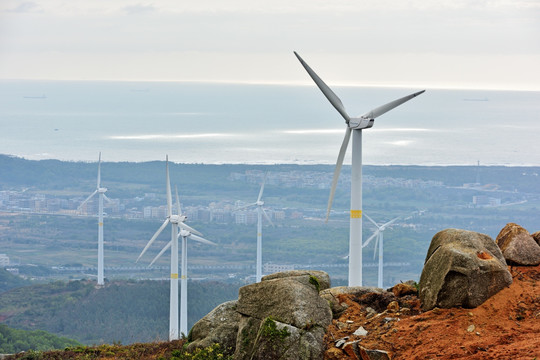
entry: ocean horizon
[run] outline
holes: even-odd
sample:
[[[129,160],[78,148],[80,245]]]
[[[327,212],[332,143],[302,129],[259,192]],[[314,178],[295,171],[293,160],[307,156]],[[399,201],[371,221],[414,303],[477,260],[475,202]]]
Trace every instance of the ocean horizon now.
[[[0,85],[0,153],[33,160],[52,159],[71,161],[96,161],[100,151],[104,162],[136,162],[164,160],[166,154],[175,163],[241,164],[334,164],[345,132],[345,122],[315,86],[172,82],[138,82],[1,80]],[[540,166],[540,145],[536,138],[540,131],[540,92],[524,91],[427,89],[425,93],[376,119],[374,127],[363,132],[363,163],[367,165],[477,165]],[[335,86],[335,90],[352,116],[359,115],[388,102],[422,89],[406,88]],[[350,149],[344,163],[350,165]]]

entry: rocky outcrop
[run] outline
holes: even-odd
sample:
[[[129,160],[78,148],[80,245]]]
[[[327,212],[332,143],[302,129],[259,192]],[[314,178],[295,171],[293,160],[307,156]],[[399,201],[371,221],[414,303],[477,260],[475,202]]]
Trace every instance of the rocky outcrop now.
[[[540,246],[536,240],[529,233],[526,229],[514,223],[508,223],[500,232],[495,240],[501,250],[504,257],[509,264],[519,265],[534,266],[540,264]]]
[[[218,306],[194,325],[189,334],[188,338],[189,344],[187,350],[192,351],[198,348],[203,348],[208,347],[216,343],[220,344],[222,348],[231,353],[233,352],[236,344],[236,335],[238,331],[239,323],[241,316],[236,310],[237,305],[237,301],[229,301]]]
[[[329,275],[325,271],[311,270],[292,270],[272,274],[262,277],[262,281],[287,278],[298,281],[307,286],[311,284],[315,286],[319,292],[320,291],[330,288],[330,284],[331,284]]]
[[[508,270],[504,257],[492,238],[486,235],[470,231],[455,229],[446,229],[436,234],[433,238],[427,254],[419,285],[419,296],[424,310],[429,310],[438,307],[442,308],[459,307],[473,308],[480,305],[487,299],[512,283],[512,276]]]
[[[307,272],[301,273],[294,271],[266,277],[259,283],[244,286],[240,289],[237,310],[242,316],[240,323],[236,345],[235,359],[322,359],[324,350],[323,343],[323,337],[332,318],[331,310],[327,302],[318,295],[321,284],[330,283],[322,279],[328,274],[320,272]]]
[[[540,231],[538,231],[532,234],[531,235],[538,245],[540,246]]]
[[[224,348],[231,349],[236,359],[322,359],[324,351],[323,337],[332,319],[332,314],[328,302],[319,296],[319,290],[330,287],[329,275],[321,271],[289,271],[263,277],[262,282],[244,286],[239,290],[239,300],[222,304],[194,325],[189,337],[190,343],[188,350],[219,342]]]

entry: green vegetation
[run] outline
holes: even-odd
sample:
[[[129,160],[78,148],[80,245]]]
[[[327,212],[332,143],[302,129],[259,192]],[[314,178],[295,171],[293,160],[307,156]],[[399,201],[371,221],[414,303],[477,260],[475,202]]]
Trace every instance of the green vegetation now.
[[[30,331],[20,330],[11,328],[4,324],[0,324],[0,353],[11,354],[30,350],[43,351],[55,349],[63,349],[69,346],[75,346],[80,345],[77,341],[66,338],[59,337],[42,330]]]
[[[317,291],[319,292],[320,290],[320,284],[316,276],[310,275],[309,280],[310,284],[314,285]]]
[[[14,275],[2,268],[0,268],[0,293],[4,292],[11,289],[28,285],[31,283],[18,276]]]
[[[272,317],[268,317],[264,319],[262,325],[261,323],[260,335],[268,340],[273,343],[282,341],[289,336],[290,336],[290,332],[285,327],[280,330],[277,329],[277,325],[275,321]]]
[[[4,323],[10,326],[28,330],[41,329],[62,336],[68,336],[86,344],[112,343],[119,340],[123,343],[146,342],[167,338],[169,315],[169,281],[126,281],[111,283],[100,289],[94,287],[95,283],[87,281],[76,281],[64,282],[58,281],[53,283],[36,285],[14,289],[0,295],[0,316],[5,318]],[[190,326],[221,303],[237,298],[239,285],[214,282],[189,282],[188,305],[188,322]]]
[[[16,360],[87,360],[110,359],[133,360],[133,359],[146,360],[232,360],[232,356],[218,344],[196,350],[190,353],[185,350],[185,340],[176,340],[178,341],[164,342],[140,343],[125,346],[118,344],[109,345],[107,344],[96,346],[68,346],[64,350],[42,351],[31,350],[27,352],[14,355],[7,357],[7,359]]]

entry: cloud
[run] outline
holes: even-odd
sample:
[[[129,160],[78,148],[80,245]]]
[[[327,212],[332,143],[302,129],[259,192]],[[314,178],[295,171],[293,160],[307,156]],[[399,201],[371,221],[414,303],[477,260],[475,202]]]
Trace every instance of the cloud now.
[[[123,9],[124,12],[129,15],[132,15],[147,14],[155,12],[157,9],[156,7],[152,5],[148,5],[136,4],[137,5],[133,5],[125,6]]]
[[[33,2],[22,2],[17,6],[13,8],[5,10],[6,12],[13,13],[42,13],[43,9],[37,3]]]
[[[122,135],[110,136],[109,139],[116,140],[164,140],[187,139],[210,138],[233,136],[231,134],[209,133],[203,133],[201,134],[155,134],[133,135]]]

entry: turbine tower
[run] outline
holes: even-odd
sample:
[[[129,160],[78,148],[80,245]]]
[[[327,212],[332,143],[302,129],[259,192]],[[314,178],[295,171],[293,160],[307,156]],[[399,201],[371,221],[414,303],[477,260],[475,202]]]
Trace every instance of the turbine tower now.
[[[181,333],[187,335],[187,245],[184,250],[184,242],[183,240],[182,265],[182,281],[181,324],[179,329],[178,298],[178,243],[179,231],[183,239],[188,237],[201,242],[215,244],[194,234],[202,235],[199,232],[185,224],[186,216],[181,215],[180,205],[177,193],[177,214],[172,214],[172,199],[168,161],[168,155],[166,161],[166,181],[167,203],[167,217],[161,226],[152,237],[143,250],[136,261],[137,263],[147,250],[157,238],[167,225],[171,224],[171,240],[152,261],[149,266],[150,266],[167,250],[171,247],[170,286],[170,311],[169,334],[169,340],[178,340]]]
[[[350,226],[349,257],[349,273],[348,282],[349,286],[362,286],[362,143],[362,129],[367,129],[372,127],[374,123],[374,119],[409,100],[423,93],[425,90],[420,91],[398,99],[374,109],[357,118],[353,118],[348,115],[340,99],[308,65],[295,51],[294,53],[299,61],[325,96],[346,121],[346,132],[339,153],[334,174],[327,208],[326,221],[328,220],[340,172],[347,147],[352,133],[353,140],[352,149],[351,183]]]
[[[85,204],[97,194],[99,194],[98,199],[99,203],[98,214],[98,266],[97,285],[101,286],[104,285],[104,251],[103,228],[103,198],[110,202],[112,201],[105,195],[107,188],[101,187],[101,178],[100,174],[101,158],[101,151],[99,154],[98,166],[97,185],[96,190],[81,203],[78,208],[79,211]]]
[[[262,216],[264,215],[268,222],[273,226],[274,226],[270,218],[266,212],[263,207],[265,201],[262,201],[262,197],[266,180],[267,174],[266,172],[259,193],[258,197],[256,202],[244,206],[239,208],[240,209],[257,206],[257,234],[256,271],[256,282],[260,282],[262,277]]]
[[[383,286],[383,233],[386,228],[387,227],[397,221],[400,217],[395,218],[386,223],[379,225],[371,218],[366,214],[364,214],[368,220],[374,224],[377,229],[371,237],[363,244],[362,248],[366,247],[370,243],[373,238],[376,238],[374,249],[374,260],[377,250],[379,254],[378,267],[378,282],[377,287],[382,288]],[[378,243],[378,249],[376,248]]]

